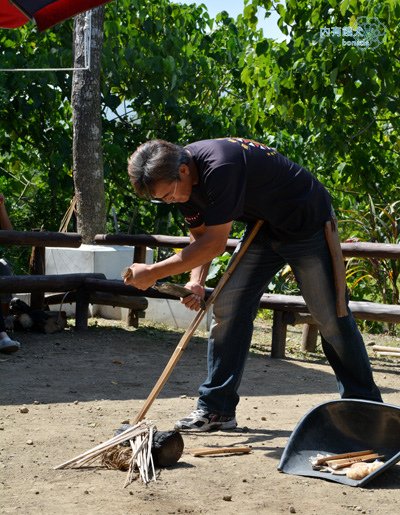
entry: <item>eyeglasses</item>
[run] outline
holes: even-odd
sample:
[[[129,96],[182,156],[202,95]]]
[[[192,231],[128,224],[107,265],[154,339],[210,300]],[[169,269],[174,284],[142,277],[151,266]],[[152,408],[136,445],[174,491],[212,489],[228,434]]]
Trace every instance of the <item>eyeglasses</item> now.
[[[171,203],[173,203],[175,200],[175,195],[177,190],[178,180],[177,178],[175,181],[175,185],[172,193],[168,192],[164,195],[161,197],[159,197],[151,196],[152,200],[159,201],[161,201],[168,204]]]

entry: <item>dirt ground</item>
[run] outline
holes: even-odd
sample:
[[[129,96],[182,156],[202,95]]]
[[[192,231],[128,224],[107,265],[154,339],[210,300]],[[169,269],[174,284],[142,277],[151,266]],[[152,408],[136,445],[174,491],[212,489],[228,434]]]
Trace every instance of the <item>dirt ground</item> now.
[[[160,375],[182,333],[165,327],[142,324],[138,330],[99,319],[85,332],[75,333],[72,327],[57,335],[17,334],[23,348],[13,356],[0,355],[0,512],[28,514],[147,514],[210,513],[273,514],[289,513],[308,514],[325,513],[331,515],[351,513],[386,514],[400,513],[400,465],[396,465],[369,484],[367,488],[355,488],[317,479],[282,474],[277,471],[278,462],[291,432],[298,421],[308,410],[320,403],[338,398],[333,373],[321,354],[303,355],[298,351],[299,329],[295,328],[290,333],[288,360],[269,359],[270,326],[259,322],[241,388],[241,400],[237,413],[239,426],[236,430],[184,436],[185,449],[204,446],[251,445],[254,452],[248,455],[196,458],[185,452],[176,467],[161,470],[157,481],[145,486],[137,480],[124,490],[125,472],[95,467],[54,471],[53,467],[111,437],[122,422],[135,416]],[[170,430],[177,419],[191,411],[195,405],[197,389],[205,373],[206,338],[203,333],[192,340],[164,389],[149,411],[148,418],[155,421],[159,430]],[[375,378],[382,390],[386,402],[400,405],[399,360],[372,357]],[[399,338],[379,337],[379,343],[400,345]],[[377,341],[378,337],[366,335],[367,346]]]

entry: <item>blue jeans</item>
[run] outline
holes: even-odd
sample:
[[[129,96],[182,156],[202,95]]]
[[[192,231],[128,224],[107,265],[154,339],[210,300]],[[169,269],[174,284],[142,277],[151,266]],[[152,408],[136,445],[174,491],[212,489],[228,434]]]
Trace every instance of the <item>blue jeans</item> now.
[[[8,262],[4,259],[0,257],[0,276],[12,276],[13,274],[11,267]],[[7,303],[7,304],[11,301],[12,295],[9,293],[0,293],[0,302],[3,303]]]
[[[266,229],[262,227],[214,303],[214,315],[208,343],[208,377],[199,389],[198,408],[228,416],[232,416],[239,401],[238,391],[251,341],[254,321],[261,296],[276,273],[287,263],[291,266],[303,296],[311,314],[317,323],[322,339],[322,346],[326,356],[335,373],[341,397],[382,401],[379,390],[373,380],[371,367],[362,337],[350,311],[348,316],[339,319],[336,314],[336,299],[331,260],[323,229],[306,239],[293,242],[280,242],[269,237]]]

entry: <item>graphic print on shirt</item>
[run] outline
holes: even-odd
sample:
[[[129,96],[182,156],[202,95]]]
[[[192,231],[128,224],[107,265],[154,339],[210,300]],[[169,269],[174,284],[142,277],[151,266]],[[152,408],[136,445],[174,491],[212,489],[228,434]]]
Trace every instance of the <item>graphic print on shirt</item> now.
[[[277,153],[276,149],[267,146],[263,144],[253,140],[249,139],[234,137],[230,138],[221,138],[219,139],[224,139],[232,143],[239,144],[240,144],[243,149],[247,150],[251,147],[258,148],[266,151],[266,155],[269,156],[276,155]]]

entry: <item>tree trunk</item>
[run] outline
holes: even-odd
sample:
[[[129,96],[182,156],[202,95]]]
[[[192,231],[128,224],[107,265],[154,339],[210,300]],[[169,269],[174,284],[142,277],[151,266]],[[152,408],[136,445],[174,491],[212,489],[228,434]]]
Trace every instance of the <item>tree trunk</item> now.
[[[90,46],[90,70],[75,70],[73,74],[72,95],[73,127],[73,174],[77,204],[77,230],[82,236],[83,243],[92,243],[94,238],[95,234],[104,232],[106,218],[104,184],[103,159],[101,140],[102,136],[100,82],[100,71],[103,35],[104,6],[92,10]],[[74,28],[74,68],[81,68],[85,67],[85,60],[84,31],[86,15],[82,14],[75,17]]]

